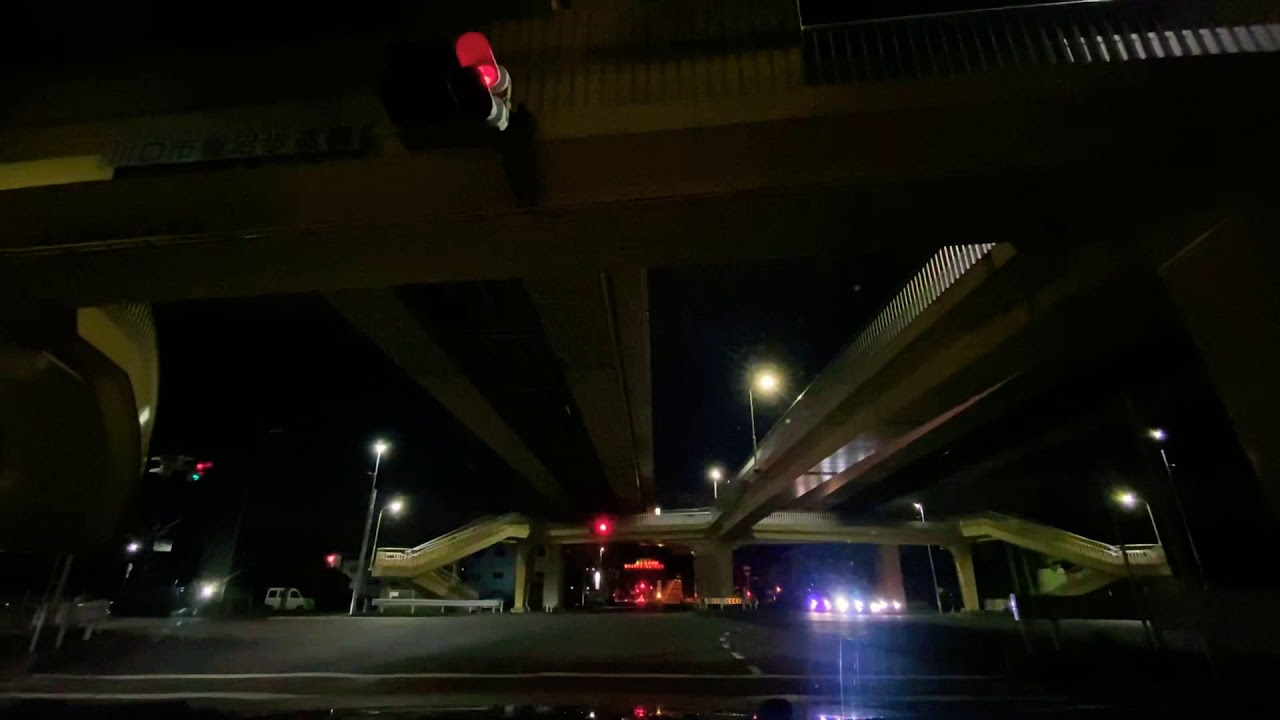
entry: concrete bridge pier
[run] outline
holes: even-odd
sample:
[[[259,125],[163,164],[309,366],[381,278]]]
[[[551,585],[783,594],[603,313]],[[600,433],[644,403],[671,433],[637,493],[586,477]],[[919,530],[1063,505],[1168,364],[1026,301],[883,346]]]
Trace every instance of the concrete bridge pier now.
[[[559,545],[545,545],[545,555],[542,559],[543,584],[542,589],[542,608],[546,611],[552,611],[558,609],[561,603],[561,586],[563,582],[564,563],[563,546]]]
[[[981,610],[981,603],[977,588],[976,576],[971,545],[967,543],[948,547],[954,561],[961,594],[964,613],[977,612]]]
[[[900,546],[887,544],[878,546],[877,575],[876,591],[878,597],[905,604],[905,591],[902,572]]]
[[[710,598],[721,598],[733,595],[734,585],[733,562],[733,545],[719,543],[694,546],[694,573],[695,585],[699,597]]]

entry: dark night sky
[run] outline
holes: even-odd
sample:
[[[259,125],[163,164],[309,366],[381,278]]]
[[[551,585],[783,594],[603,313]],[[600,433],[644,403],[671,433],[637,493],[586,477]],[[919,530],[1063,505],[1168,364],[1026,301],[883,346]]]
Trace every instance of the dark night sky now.
[[[245,542],[261,542],[286,555],[355,549],[362,523],[373,437],[385,437],[395,445],[381,466],[381,492],[407,494],[413,511],[404,520],[384,526],[382,545],[414,545],[478,514],[526,508],[529,492],[511,470],[318,297],[288,296],[165,304],[156,309],[163,376],[152,454],[189,454],[216,461],[208,482],[224,484],[234,509],[248,484]],[[650,278],[656,472],[661,504],[667,507],[707,505],[711,497],[703,475],[710,461],[736,467],[751,451],[744,379],[749,365],[767,361],[785,371],[788,397],[793,398],[898,286],[917,260],[885,257],[856,267],[809,261],[653,271]],[[788,404],[778,401],[757,408],[761,435]]]

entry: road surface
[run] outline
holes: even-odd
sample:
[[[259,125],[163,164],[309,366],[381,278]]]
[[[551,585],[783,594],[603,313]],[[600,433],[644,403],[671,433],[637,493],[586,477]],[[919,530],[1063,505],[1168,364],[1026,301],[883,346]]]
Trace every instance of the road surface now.
[[[77,698],[209,695],[235,698],[325,696],[345,698],[410,694],[438,699],[441,692],[468,698],[510,693],[625,694],[629,697],[817,695],[864,703],[870,698],[971,697],[1010,699],[1060,692],[1025,674],[1027,655],[1020,635],[1004,627],[895,618],[836,622],[800,615],[679,613],[493,614],[435,617],[308,617],[250,620],[117,620],[102,637],[40,656],[21,676],[9,678],[6,690],[18,697],[72,696]]]

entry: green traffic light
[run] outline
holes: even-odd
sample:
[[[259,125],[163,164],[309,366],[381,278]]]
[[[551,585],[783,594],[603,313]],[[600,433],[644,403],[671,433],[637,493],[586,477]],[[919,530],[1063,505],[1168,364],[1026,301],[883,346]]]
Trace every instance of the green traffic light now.
[[[191,478],[192,481],[197,481],[201,478],[201,474],[199,473],[192,473]]]

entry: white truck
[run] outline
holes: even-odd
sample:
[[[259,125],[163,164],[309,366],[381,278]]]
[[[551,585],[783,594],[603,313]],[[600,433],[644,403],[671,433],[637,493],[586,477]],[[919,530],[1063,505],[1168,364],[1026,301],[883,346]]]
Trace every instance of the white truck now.
[[[304,597],[297,588],[276,587],[268,589],[263,604],[272,610],[290,612],[304,612],[315,611],[315,599]]]

